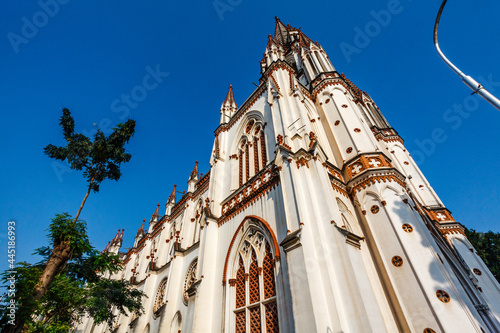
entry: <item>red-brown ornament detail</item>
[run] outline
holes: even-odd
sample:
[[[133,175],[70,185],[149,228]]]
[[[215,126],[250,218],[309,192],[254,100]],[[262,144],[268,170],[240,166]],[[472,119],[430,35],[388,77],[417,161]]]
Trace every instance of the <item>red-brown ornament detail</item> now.
[[[403,224],[402,228],[405,232],[410,233],[413,231],[413,227],[409,224]]]
[[[334,125],[337,126],[341,123],[340,122],[338,119],[337,121],[335,121]]]
[[[328,98],[325,102],[325,104],[329,103],[330,99]]]
[[[347,108],[348,107],[345,103],[344,105],[343,103],[342,108]]]
[[[370,210],[373,214],[375,214],[379,212],[379,206],[375,205],[373,205]]]
[[[482,275],[482,274],[481,270],[480,270],[476,268],[473,269],[474,274],[478,275]]]
[[[352,147],[348,147],[346,150],[346,151],[349,155],[352,151],[354,149]]]
[[[359,133],[362,131],[358,128],[356,128],[355,127],[354,132]]]
[[[252,127],[254,124],[254,120],[251,120],[247,125],[245,132],[248,133],[250,133],[250,131]]]
[[[435,331],[429,328],[425,328],[423,332],[424,333],[437,333]]]
[[[441,302],[446,303],[450,302],[451,298],[448,293],[442,290],[437,290],[436,295],[437,297]]]
[[[403,259],[399,256],[394,256],[391,261],[393,265],[397,267],[401,267],[403,264]]]
[[[404,162],[405,165],[409,165],[409,162],[405,161]]]

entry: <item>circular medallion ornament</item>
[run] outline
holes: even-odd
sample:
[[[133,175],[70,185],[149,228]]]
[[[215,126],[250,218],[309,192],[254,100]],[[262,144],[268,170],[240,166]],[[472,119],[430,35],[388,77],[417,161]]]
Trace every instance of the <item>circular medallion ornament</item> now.
[[[403,264],[403,259],[399,256],[394,256],[391,261],[393,265],[397,267],[401,267]]]
[[[437,298],[444,303],[446,303],[450,302],[451,298],[448,293],[442,290],[438,290],[436,293]]]
[[[403,224],[402,228],[405,232],[410,233],[413,231],[413,227],[409,224]]]
[[[352,152],[353,148],[351,147],[350,147],[346,149],[346,151],[348,154]]]
[[[478,275],[482,275],[482,274],[481,270],[480,270],[476,268],[473,269],[474,274]]]
[[[373,205],[370,210],[373,214],[375,214],[379,212],[379,206],[375,205]]]

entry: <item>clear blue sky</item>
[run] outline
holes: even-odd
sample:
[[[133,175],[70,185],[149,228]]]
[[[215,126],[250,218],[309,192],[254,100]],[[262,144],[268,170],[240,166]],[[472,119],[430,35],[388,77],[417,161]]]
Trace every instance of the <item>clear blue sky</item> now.
[[[344,73],[356,84],[371,95],[390,123],[402,136],[431,184],[458,221],[473,229],[500,231],[499,167],[500,161],[500,113],[477,97],[470,97],[471,92],[437,56],[432,44],[432,27],[441,1],[320,1],[312,2],[239,0],[201,1],[61,1],[59,8],[45,6],[51,15],[43,14],[43,6],[37,1],[6,1],[0,11],[0,127],[1,158],[0,173],[0,251],[6,251],[6,230],[9,219],[17,221],[18,260],[35,260],[29,256],[34,248],[46,245],[45,230],[54,214],[64,212],[75,214],[86,191],[86,184],[80,173],[54,168],[53,161],[43,154],[43,147],[50,143],[63,144],[59,121],[62,107],[68,107],[75,117],[77,130],[91,132],[95,123],[105,129],[120,122],[126,112],[137,121],[136,134],[128,147],[134,158],[122,167],[123,175],[119,182],[105,181],[98,194],[91,194],[81,216],[88,224],[88,231],[94,245],[101,250],[120,228],[125,228],[125,247],[132,245],[133,238],[143,219],[149,220],[159,202],[162,210],[174,183],[183,191],[196,159],[200,161],[200,172],[206,173],[221,103],[232,83],[238,106],[250,95],[259,79],[259,63],[269,35],[274,32],[274,17],[298,27],[324,47],[337,70]],[[464,71],[485,83],[493,81],[493,89],[500,97],[500,68],[498,60],[500,2],[491,0],[450,0],[442,17],[440,36],[442,50]],[[144,90],[143,78],[151,71],[160,70],[159,84],[148,80],[149,91]],[[128,106],[120,98],[132,92],[139,98]],[[441,128],[445,138],[431,144],[432,133]],[[390,16],[379,15],[380,24],[375,19],[377,13],[388,8],[392,10]],[[356,38],[359,31],[367,30],[369,39]],[[6,256],[0,255],[0,269],[7,267]],[[356,47],[356,53],[346,54],[346,44]]]

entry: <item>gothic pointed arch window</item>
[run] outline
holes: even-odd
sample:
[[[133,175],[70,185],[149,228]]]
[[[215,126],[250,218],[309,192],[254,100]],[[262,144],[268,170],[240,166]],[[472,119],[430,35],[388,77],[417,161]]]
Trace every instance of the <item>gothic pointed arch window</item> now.
[[[268,161],[265,138],[264,125],[260,119],[250,119],[246,124],[239,140],[235,157],[238,161],[238,187],[240,187],[267,165]]]
[[[235,294],[233,306],[235,333],[241,333],[246,332],[255,333],[259,332],[272,333],[279,332],[278,311],[276,300],[275,267],[275,260],[271,248],[271,244],[261,231],[253,229],[248,232],[238,252],[234,270],[236,278],[229,282],[234,286]]]
[[[167,284],[168,280],[165,277],[159,285],[155,298],[155,302],[153,308],[153,315],[157,318],[163,308],[167,301],[166,298]]]
[[[195,243],[199,241],[200,239],[201,224],[202,220],[203,210],[203,200],[200,198],[196,207],[192,221],[194,222],[193,237],[192,242]]]

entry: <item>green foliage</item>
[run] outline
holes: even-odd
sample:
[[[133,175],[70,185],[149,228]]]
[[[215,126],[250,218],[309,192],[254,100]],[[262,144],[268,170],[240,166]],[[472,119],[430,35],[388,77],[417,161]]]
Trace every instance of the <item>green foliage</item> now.
[[[73,118],[69,110],[65,108],[61,117],[60,122],[67,145],[60,147],[50,144],[44,148],[44,151],[49,157],[64,161],[67,160],[73,170],[84,170],[83,175],[87,180],[91,190],[98,193],[100,183],[106,179],[118,180],[121,176],[120,163],[128,162],[131,158],[131,154],[126,153],[124,146],[134,134],[135,130],[135,120],[129,120],[125,123],[119,124],[107,138],[101,130],[97,130],[93,141],[84,135],[74,131],[75,123]]]
[[[496,233],[492,231],[484,232],[478,232],[472,229],[465,229],[465,232],[469,240],[476,250],[482,259],[488,267],[499,283],[500,281],[500,233]]]
[[[88,253],[92,248],[86,232],[86,224],[83,220],[78,220],[74,223],[72,218],[67,212],[62,214],[57,214],[55,218],[52,219],[52,223],[49,225],[48,232],[48,237],[52,248],[64,242],[68,243],[71,249],[73,256],[78,257],[85,253]],[[49,248],[43,248],[44,251],[48,251]]]
[[[143,312],[142,303],[143,292],[131,287],[129,281],[113,280],[104,277],[122,270],[122,266],[118,256],[108,252],[99,253],[90,243],[87,236],[85,222],[80,220],[72,224],[72,217],[66,213],[56,215],[47,229],[49,241],[52,246],[62,241],[68,241],[73,252],[73,257],[55,277],[47,292],[40,301],[35,301],[33,297],[33,291],[52,251],[52,247],[44,247],[36,249],[34,253],[41,256],[42,260],[37,264],[19,263],[16,268],[16,294],[4,297],[0,306],[0,326],[5,327],[8,321],[10,299],[15,298],[17,305],[16,317],[24,323],[25,332],[67,332],[72,330],[81,317],[87,314],[94,318],[95,323],[107,322],[111,326],[115,317],[112,310],[116,308],[124,315],[134,312],[138,314]],[[8,287],[10,274],[6,271],[1,274],[0,280]]]

